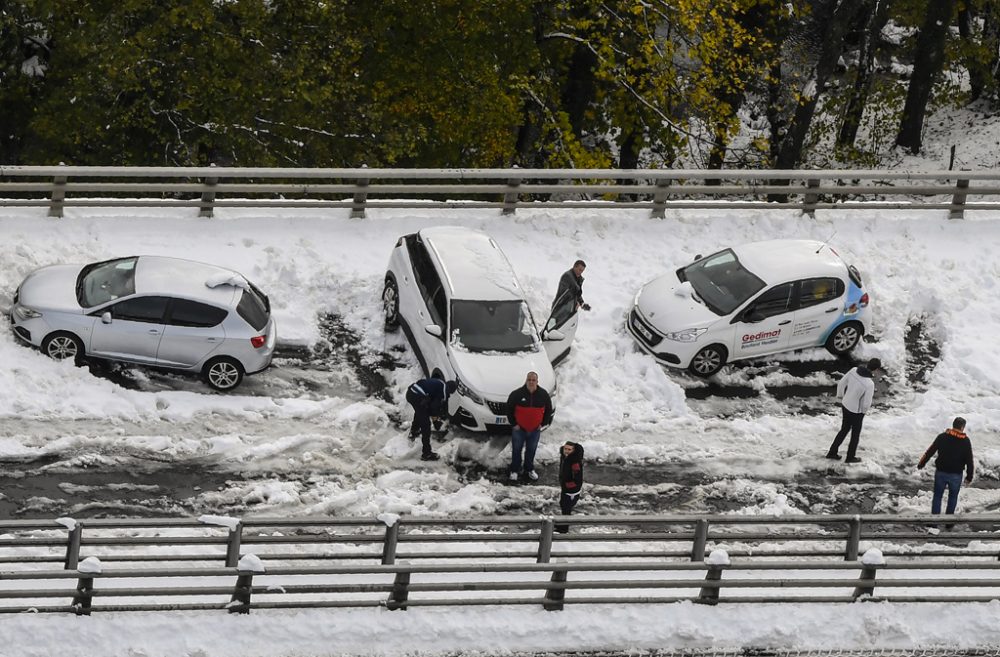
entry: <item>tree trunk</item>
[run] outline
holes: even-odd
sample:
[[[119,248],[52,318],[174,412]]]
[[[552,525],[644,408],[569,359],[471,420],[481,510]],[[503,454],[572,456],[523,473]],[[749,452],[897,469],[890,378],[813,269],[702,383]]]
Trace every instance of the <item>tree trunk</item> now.
[[[991,78],[990,85],[993,89],[994,100],[1000,100],[1000,94],[996,93],[1000,85],[1000,9],[995,2],[986,2],[983,8],[982,14],[984,26],[983,31],[983,47],[990,54],[987,64],[987,70]]]
[[[970,87],[970,101],[974,102],[981,97],[989,79],[988,71],[985,67],[986,63],[976,54],[979,47],[975,42],[972,27],[973,15],[968,1],[961,3],[958,15],[959,30],[962,41],[966,43],[966,67],[969,75]]]
[[[819,99],[828,80],[836,67],[851,19],[856,15],[862,0],[843,0],[838,2],[830,1],[820,8],[816,17],[822,43],[820,54],[813,69],[813,74],[802,94],[780,146],[775,167],[779,169],[795,169],[801,160],[802,149]]]
[[[573,134],[578,138],[582,137],[586,111],[594,100],[595,88],[594,71],[597,64],[597,58],[587,45],[580,44],[575,49],[569,63],[566,83],[564,87],[562,96],[563,106],[566,110]]]
[[[880,34],[888,19],[891,0],[866,0],[861,10],[865,17],[865,28],[860,46],[856,77],[844,112],[844,116],[836,143],[838,148],[850,147],[854,145],[859,127],[866,107],[872,79]]]
[[[896,144],[915,154],[919,153],[921,146],[921,135],[928,102],[936,75],[940,72],[943,63],[945,42],[955,4],[953,0],[929,0],[926,17],[917,39],[915,61],[902,116]]]

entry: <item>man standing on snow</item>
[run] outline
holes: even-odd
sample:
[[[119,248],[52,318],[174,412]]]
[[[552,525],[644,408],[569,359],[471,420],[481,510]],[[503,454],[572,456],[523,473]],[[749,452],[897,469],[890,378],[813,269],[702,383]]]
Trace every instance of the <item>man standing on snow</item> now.
[[[431,422],[431,417],[439,417],[447,414],[448,396],[456,391],[458,384],[454,381],[445,382],[442,375],[420,380],[410,386],[406,393],[406,399],[415,412],[409,435],[410,439],[414,440],[419,432],[422,443],[422,460],[427,461],[439,460],[439,456],[432,451],[430,440]]]
[[[560,507],[562,515],[571,515],[573,509],[578,501],[583,485],[583,460],[584,450],[581,444],[568,441],[561,447],[560,458]],[[554,529],[560,533],[567,533],[569,528],[567,524],[557,524]]]
[[[582,309],[586,311],[590,311],[590,306],[584,300],[582,294],[582,287],[584,280],[582,275],[586,267],[586,263],[582,260],[577,260],[571,269],[563,273],[560,279],[559,284],[555,298],[552,305],[553,309],[563,299],[564,295],[571,295],[575,300],[577,310]]]
[[[882,368],[880,359],[874,358],[868,361],[867,366],[858,366],[852,369],[843,376],[837,386],[837,393],[842,405],[842,425],[827,453],[826,458],[839,460],[839,449],[849,430],[851,435],[845,463],[856,463],[862,460],[856,456],[864,416],[872,404],[874,389],[873,374]]]
[[[958,497],[962,482],[962,472],[966,471],[965,484],[971,483],[974,470],[974,461],[971,442],[965,432],[966,420],[960,417],[956,417],[951,428],[938,435],[919,461],[917,468],[922,469],[934,454],[937,453],[936,468],[932,501],[932,514],[940,514],[942,501],[945,489],[949,490],[945,514],[953,514],[957,506]]]
[[[512,436],[511,440],[512,456],[509,471],[510,482],[517,482],[522,471],[522,450],[523,452],[523,473],[528,479],[535,481],[539,478],[533,464],[542,426],[551,424],[553,409],[550,396],[547,391],[538,385],[538,374],[530,371],[526,377],[525,385],[513,391],[509,396],[507,402],[507,418],[512,427]]]

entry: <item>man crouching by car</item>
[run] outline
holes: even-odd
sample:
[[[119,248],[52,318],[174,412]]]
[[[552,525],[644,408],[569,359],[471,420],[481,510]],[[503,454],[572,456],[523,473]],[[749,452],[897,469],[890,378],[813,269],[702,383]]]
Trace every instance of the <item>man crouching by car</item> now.
[[[539,478],[533,463],[539,440],[542,426],[547,426],[552,422],[553,408],[549,393],[538,385],[538,375],[534,372],[528,372],[524,386],[513,391],[509,396],[507,402],[507,418],[513,428],[511,441],[512,457],[509,472],[509,480],[516,483],[522,470],[522,449],[523,451],[523,473],[526,478],[535,481]]]

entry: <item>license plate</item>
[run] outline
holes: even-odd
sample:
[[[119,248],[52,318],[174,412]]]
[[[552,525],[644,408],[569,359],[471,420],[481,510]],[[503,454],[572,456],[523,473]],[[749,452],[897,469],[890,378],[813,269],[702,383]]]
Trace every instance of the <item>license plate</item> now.
[[[506,416],[495,416],[495,424],[501,425],[505,425],[509,424],[508,419]]]
[[[652,341],[653,337],[652,333],[643,326],[636,320],[633,323],[634,328],[642,334],[647,340]]]

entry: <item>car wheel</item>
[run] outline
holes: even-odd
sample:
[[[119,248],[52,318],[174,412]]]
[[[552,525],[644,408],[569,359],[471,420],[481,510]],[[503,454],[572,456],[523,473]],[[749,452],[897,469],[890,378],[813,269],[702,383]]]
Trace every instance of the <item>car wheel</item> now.
[[[688,367],[689,371],[693,374],[700,377],[708,377],[718,372],[726,364],[727,353],[724,347],[720,345],[710,345],[700,350],[692,359]]]
[[[49,335],[43,340],[41,347],[43,352],[50,357],[56,360],[61,360],[72,359],[77,363],[84,355],[84,347],[82,341],[76,336],[70,333],[64,332],[57,332]]]
[[[383,305],[385,328],[386,330],[393,331],[397,329],[399,325],[399,294],[398,287],[395,280],[391,276],[386,278],[385,286],[382,297]]]
[[[206,383],[212,388],[219,391],[228,391],[236,388],[241,383],[244,376],[244,369],[239,362],[232,358],[225,357],[214,359],[208,362],[203,369],[203,375]]]
[[[848,322],[837,327],[828,338],[825,345],[828,351],[836,355],[841,355],[850,351],[856,346],[863,336],[863,329],[861,325],[856,322]]]

